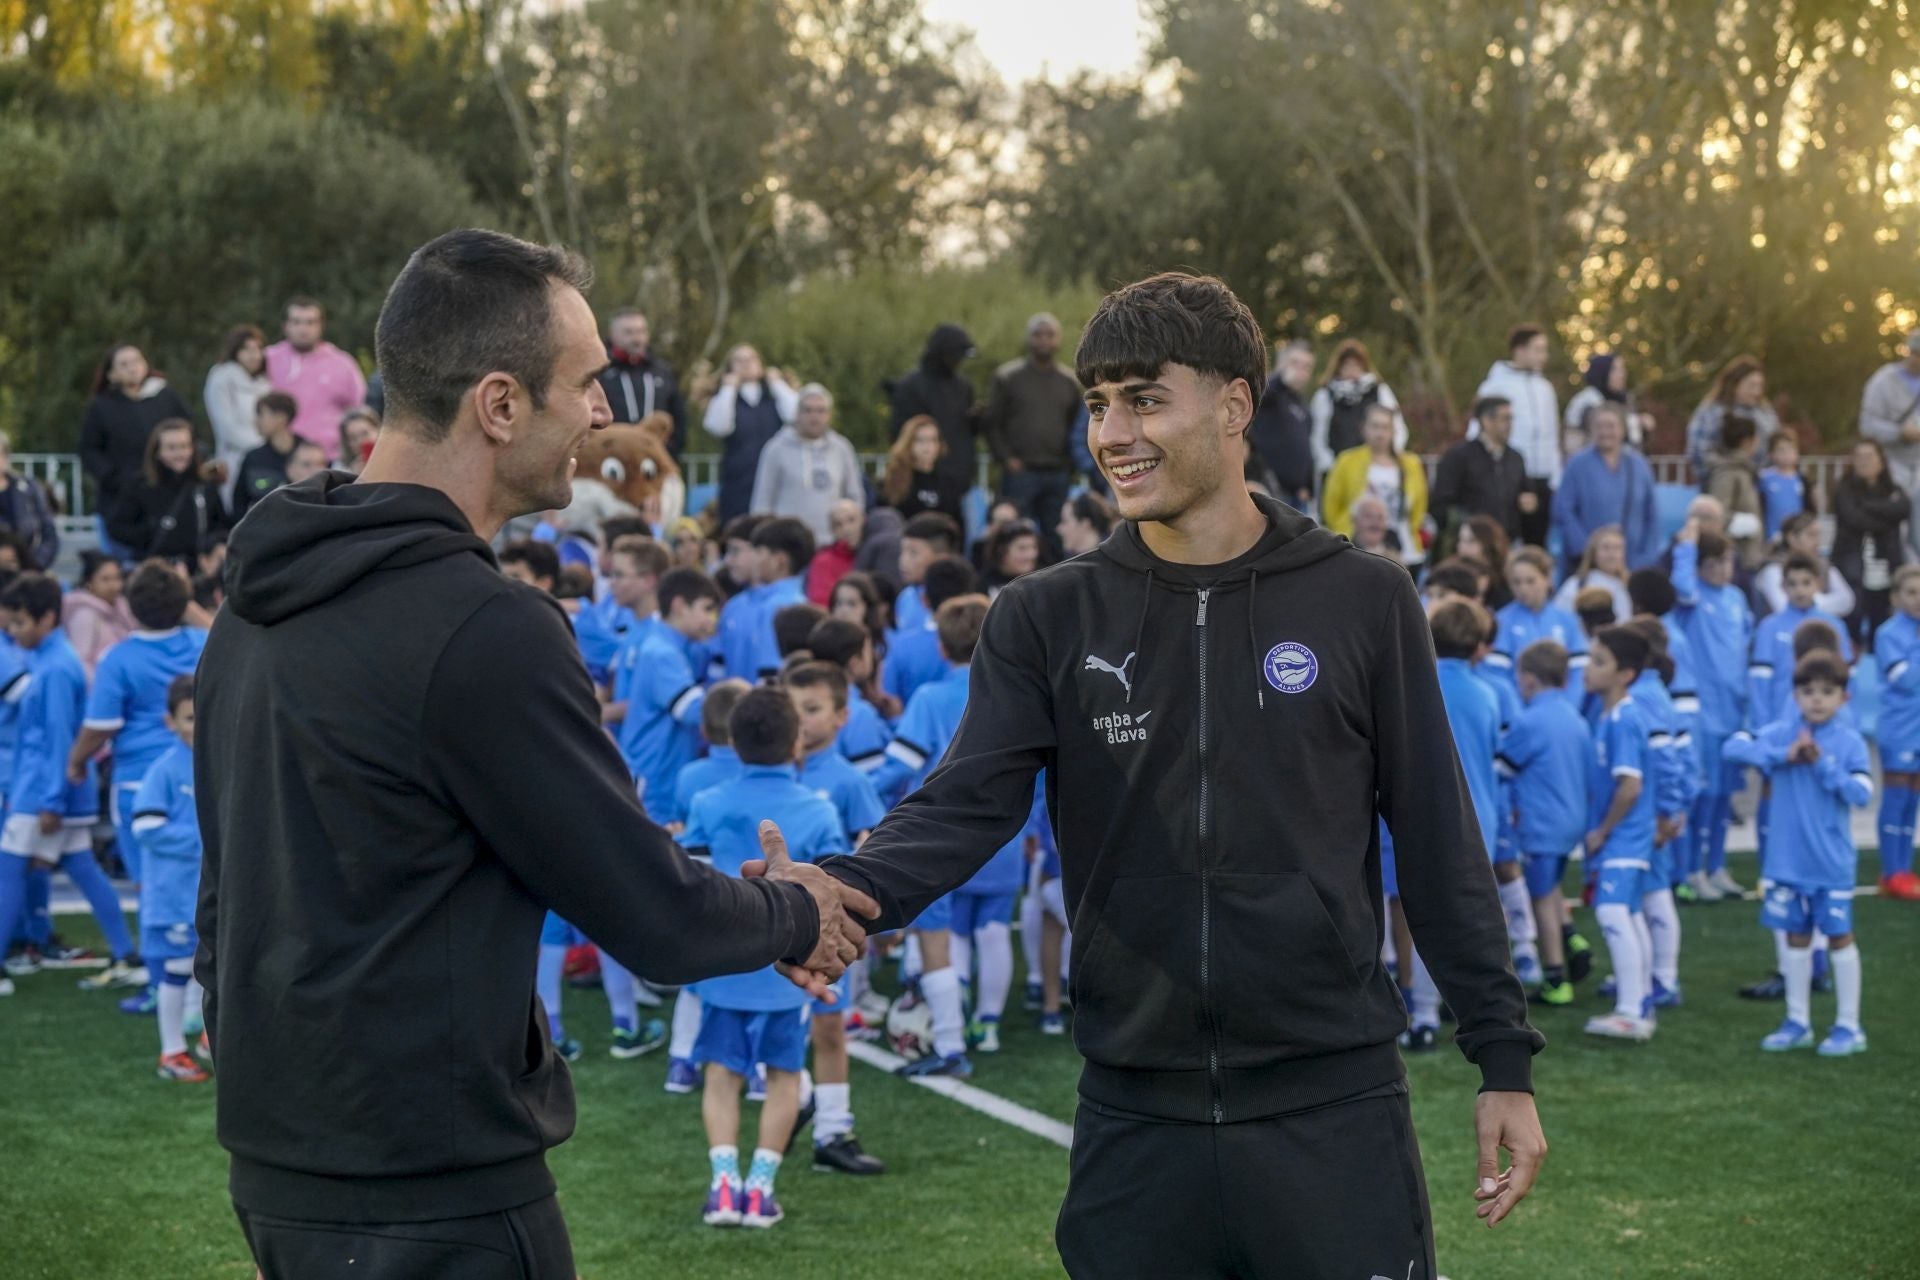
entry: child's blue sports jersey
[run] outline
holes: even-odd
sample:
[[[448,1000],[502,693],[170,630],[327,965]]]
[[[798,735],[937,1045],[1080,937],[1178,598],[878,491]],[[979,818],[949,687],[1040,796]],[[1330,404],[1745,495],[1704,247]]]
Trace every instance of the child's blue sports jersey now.
[[[882,664],[881,683],[886,692],[906,703],[921,686],[939,678],[949,665],[942,653],[933,621],[929,618],[924,626],[914,631],[898,630],[890,636],[888,652]]]
[[[718,660],[726,676],[743,679],[752,685],[759,682],[755,659],[756,638],[755,627],[761,601],[769,587],[753,586],[740,591],[721,607],[715,639]]]
[[[1764,513],[1765,534],[1768,541],[1776,541],[1780,536],[1781,527],[1786,520],[1804,509],[1805,485],[1798,471],[1783,473],[1769,467],[1760,472],[1759,485]]]
[[[892,734],[876,708],[850,682],[848,693],[848,722],[839,735],[837,744],[840,752],[858,769],[868,774],[879,769]]]
[[[672,805],[672,786],[681,769],[700,754],[701,740],[700,724],[706,689],[697,681],[685,639],[664,625],[648,634],[633,656],[630,672],[622,673],[627,713],[618,727],[618,744],[634,778],[645,782],[642,799],[650,817],[663,823]]]
[[[968,667],[950,667],[944,676],[921,687],[909,701],[881,767],[872,774],[875,788],[890,806],[918,787],[945,753],[957,730],[966,706],[969,683]]]
[[[793,860],[811,862],[832,854],[852,851],[832,806],[798,781],[793,766],[747,765],[734,783],[700,792],[692,802],[680,843],[689,850],[707,849],[716,870],[739,877],[743,863],[762,857],[758,832],[761,821],[770,819],[779,826]],[[698,982],[693,988],[704,1002],[718,1008],[755,1012],[802,1009],[811,997],[768,966],[748,973],[727,975]]]
[[[849,850],[856,835],[873,830],[887,812],[868,775],[855,768],[835,747],[828,747],[807,757],[800,766],[799,777],[802,784],[833,805],[842,825]]]
[[[1542,640],[1554,640],[1567,649],[1570,660],[1571,683],[1577,684],[1587,660],[1588,641],[1578,618],[1549,602],[1536,612],[1515,599],[1496,613],[1499,629],[1493,648],[1480,665],[1510,684],[1516,684],[1519,658],[1528,646]]]
[[[808,603],[803,575],[780,580],[764,588],[765,593],[759,602],[753,633],[754,646],[752,652],[753,671],[749,672],[729,672],[756,683],[763,673],[772,673],[780,671],[782,660],[774,628],[774,618],[779,611],[791,605]]]
[[[1648,780],[1654,792],[1656,816],[1670,817],[1687,813],[1698,793],[1698,765],[1692,754],[1691,739],[1666,685],[1655,671],[1644,669],[1629,691],[1645,718],[1649,733],[1648,749],[1655,768]]]
[[[1491,857],[1499,829],[1499,789],[1494,762],[1498,751],[1500,728],[1499,702],[1488,681],[1480,679],[1465,659],[1443,658],[1438,660],[1439,684],[1457,752],[1488,853]]]
[[[1920,622],[1905,613],[1896,611],[1875,633],[1874,646],[1881,682],[1881,705],[1876,736],[1883,753],[1920,750]]]
[[[149,768],[135,796],[132,828],[144,854],[140,899],[140,918],[143,928],[192,922],[195,918],[202,851],[194,794],[193,752],[184,742],[176,740],[176,744]]]
[[[709,788],[726,784],[739,776],[744,767],[730,745],[711,745],[706,756],[682,766],[674,781],[670,806],[663,806],[663,823],[685,822],[693,797]]]
[[[1679,623],[1679,631],[1686,636],[1700,708],[1700,722],[1704,743],[1710,748],[1743,725],[1746,715],[1749,692],[1747,676],[1752,643],[1753,619],[1745,594],[1732,584],[1717,587],[1703,582],[1698,575],[1698,549],[1694,543],[1678,543],[1674,549],[1672,579],[1678,602],[1670,617]]]
[[[1794,659],[1794,633],[1806,621],[1821,621],[1832,627],[1839,638],[1842,657],[1850,663],[1854,657],[1846,625],[1831,615],[1816,608],[1800,610],[1790,605],[1768,616],[1756,625],[1749,674],[1748,724],[1750,728],[1762,728],[1788,715],[1791,709]]]
[[[1772,723],[1756,735],[1743,731],[1728,739],[1725,758],[1766,771],[1772,783],[1765,872],[1767,879],[1802,890],[1851,890],[1856,884],[1857,858],[1850,830],[1850,808],[1870,804],[1873,792],[1871,768],[1864,737],[1840,716],[1814,729],[1797,712]],[[1809,727],[1821,757],[1813,763],[1787,764],[1787,756],[1795,740]]]
[[[610,684],[612,666],[627,633],[636,620],[632,612],[609,597],[597,602],[587,602],[572,617],[575,638],[584,662],[595,685]]]
[[[31,677],[25,655],[15,642],[0,629],[0,787],[10,786],[14,763],[14,755],[18,734],[18,706],[30,686]],[[5,808],[5,794],[0,792],[0,810]]]
[[[1615,826],[1595,860],[1596,865],[1635,864],[1644,868],[1650,864],[1656,831],[1655,768],[1650,746],[1651,732],[1643,712],[1630,694],[1601,716],[1596,732],[1589,818],[1589,829],[1600,827],[1612,805],[1616,788],[1622,778],[1636,778],[1643,784],[1639,796],[1625,818]]]
[[[174,678],[194,672],[207,639],[205,631],[178,627],[166,632],[136,631],[105,653],[96,670],[94,686],[86,705],[85,726],[113,733],[114,779],[116,787],[138,783],[150,765],[177,740],[165,724],[167,690]]]
[[[87,708],[86,672],[63,632],[55,631],[36,649],[27,654],[30,678],[18,706],[18,734],[8,798],[11,812],[22,814],[56,813],[66,818],[93,817],[99,813],[98,785],[91,762],[84,782],[73,784],[66,779],[67,762]]]
[[[961,894],[996,896],[1017,894],[1026,882],[1026,841],[1031,836],[1041,840],[1043,850],[1051,835],[1044,797],[1044,770],[1036,779],[1034,797],[1026,823],[1015,837],[1000,849],[956,892]]]
[[[1511,792],[1519,817],[1515,834],[1522,853],[1562,856],[1577,848],[1588,829],[1590,806],[1588,790],[1593,769],[1593,744],[1590,728],[1565,690],[1547,689],[1538,694],[1503,737],[1496,764],[1512,781]]]
[[[897,595],[893,605],[894,627],[888,638],[890,647],[899,634],[910,633],[922,629],[932,622],[932,612],[927,606],[924,584],[912,584],[903,587]]]

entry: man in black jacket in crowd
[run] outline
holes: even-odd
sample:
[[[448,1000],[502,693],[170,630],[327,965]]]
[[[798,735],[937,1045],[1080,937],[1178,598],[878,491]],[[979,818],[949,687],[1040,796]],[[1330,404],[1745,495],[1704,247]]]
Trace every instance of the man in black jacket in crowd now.
[[[1458,1018],[1458,1046],[1479,1068],[1477,1214],[1493,1225],[1528,1193],[1546,1149],[1531,1094],[1530,1056],[1544,1041],[1528,1024],[1483,839],[1453,746],[1426,617],[1408,574],[1241,484],[1244,437],[1262,385],[1264,345],[1254,318],[1219,280],[1166,273],[1108,295],[1088,325],[1075,361],[1092,415],[1088,440],[1126,521],[1096,551],[1012,582],[990,609],[972,664],[969,707],[941,766],[852,854],[821,865],[881,903],[873,928],[899,928],[967,878],[1025,821],[1035,775],[1044,768],[1074,936],[1074,1038],[1086,1060],[1057,1243],[1070,1276],[1373,1276],[1433,1280],[1433,1238],[1396,1038],[1407,1021],[1382,960],[1378,814],[1395,836],[1399,887],[1419,950]]]
[[[638,423],[654,412],[666,412],[673,421],[667,449],[677,460],[685,449],[687,432],[685,400],[672,365],[652,352],[649,319],[639,310],[623,309],[615,312],[608,323],[607,362],[599,378],[615,423]]]
[[[558,604],[501,573],[488,544],[510,517],[566,505],[577,452],[611,417],[597,378],[606,363],[584,295],[591,273],[579,258],[489,231],[452,231],[416,251],[388,294],[375,336],[387,394],[386,428],[358,483],[331,471],[272,493],[256,506],[229,547],[228,599],[207,644],[198,687],[197,800],[204,841],[196,965],[217,1072],[217,1137],[231,1155],[230,1191],[255,1260],[268,1277],[573,1277],[571,1250],[544,1153],[571,1135],[575,1116],[569,1071],[554,1051],[533,985],[543,913],[561,912],[635,973],[674,984],[788,960],[795,981],[819,993],[857,952],[861,935],[845,911],[877,909],[812,867],[792,865],[768,824],[768,864],[756,879],[731,879],[689,859],[644,815]]]
[[[1281,491],[1276,496],[1298,511],[1309,512],[1313,507],[1314,470],[1311,442],[1311,414],[1304,394],[1312,379],[1312,348],[1303,341],[1291,341],[1280,348],[1248,433],[1254,449],[1273,472]]]
[[[977,415],[973,385],[959,371],[960,365],[975,354],[974,343],[964,328],[956,324],[940,324],[929,334],[919,365],[890,385],[890,439],[897,438],[905,421],[923,414],[935,418],[947,448],[935,470],[955,479],[963,489],[973,487],[975,476]]]
[[[1472,419],[1479,425],[1479,432],[1447,449],[1438,462],[1430,499],[1430,511],[1440,528],[1444,546],[1450,547],[1460,524],[1475,515],[1487,515],[1499,522],[1516,544],[1521,540],[1523,519],[1539,510],[1539,496],[1529,488],[1524,459],[1509,444],[1514,418],[1509,400],[1490,395],[1475,402]],[[1505,566],[1490,566],[1498,574]]]

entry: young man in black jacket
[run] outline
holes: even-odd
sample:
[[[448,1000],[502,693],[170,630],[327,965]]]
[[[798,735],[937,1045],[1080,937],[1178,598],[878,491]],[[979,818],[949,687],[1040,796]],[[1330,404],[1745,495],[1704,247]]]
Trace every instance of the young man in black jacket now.
[[[591,934],[631,971],[674,984],[785,961],[816,995],[859,949],[846,909],[872,908],[815,869],[791,865],[775,836],[758,879],[731,879],[689,859],[644,815],[558,604],[501,573],[487,543],[512,516],[566,505],[577,451],[611,416],[596,377],[606,363],[584,295],[591,273],[578,258],[487,231],[456,231],[415,253],[387,296],[375,335],[389,406],[384,433],[359,482],[330,471],[270,494],[254,508],[230,546],[228,601],[208,639],[198,687],[197,799],[204,840],[196,964],[217,1071],[219,1139],[231,1155],[230,1190],[255,1259],[268,1277],[573,1276],[570,1246],[544,1156],[574,1128],[572,1088],[533,991],[538,939],[549,907]]]
[[[1252,500],[1240,480],[1243,439],[1261,384],[1263,342],[1254,318],[1220,281],[1168,273],[1109,294],[1088,325],[1076,361],[1092,415],[1088,441],[1127,521],[1096,551],[1011,583],[990,610],[973,664],[968,711],[941,766],[881,824],[860,852],[821,865],[882,904],[873,928],[898,928],[964,880],[1019,828],[1036,773],[1044,767],[1074,936],[1075,1039],[1086,1060],[1058,1245],[1070,1276],[1433,1276],[1433,1238],[1396,1040],[1406,1016],[1381,961],[1381,888],[1376,813],[1395,835],[1400,890],[1419,950],[1459,1019],[1457,1043],[1485,1080],[1476,1107],[1479,1217],[1496,1224],[1527,1194],[1546,1149],[1531,1096],[1530,1055],[1541,1046],[1513,971],[1485,846],[1452,744],[1427,622],[1409,576],[1271,500]]]

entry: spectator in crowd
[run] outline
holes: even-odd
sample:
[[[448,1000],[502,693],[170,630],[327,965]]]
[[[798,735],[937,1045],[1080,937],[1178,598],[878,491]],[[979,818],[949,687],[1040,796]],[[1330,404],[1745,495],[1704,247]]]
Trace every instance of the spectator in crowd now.
[[[1568,456],[1591,443],[1591,433],[1587,418],[1592,409],[1603,402],[1620,405],[1626,415],[1629,444],[1641,449],[1653,426],[1651,416],[1637,411],[1634,398],[1629,386],[1627,366],[1623,357],[1613,353],[1599,353],[1590,358],[1583,376],[1583,386],[1567,403],[1563,416],[1563,450]]]
[[[69,641],[91,681],[100,660],[105,653],[135,630],[135,621],[124,594],[125,574],[118,560],[104,551],[88,549],[80,553],[80,584],[64,598],[62,621]]]
[[[891,445],[881,487],[881,502],[899,513],[903,522],[924,511],[936,511],[961,521],[963,500],[971,485],[971,476],[963,476],[942,465],[948,445],[936,419],[923,414],[904,423]]]
[[[1560,532],[1563,565],[1569,565],[1587,547],[1594,530],[1613,525],[1625,534],[1628,571],[1653,564],[1660,556],[1653,472],[1642,454],[1626,449],[1625,412],[1617,405],[1607,403],[1597,406],[1589,417],[1594,443],[1568,461],[1551,508],[1552,525]]]
[[[1769,541],[1778,538],[1786,518],[1813,508],[1811,493],[1800,470],[1801,457],[1799,441],[1793,429],[1783,429],[1769,442],[1766,468],[1760,473],[1759,480],[1765,524],[1765,536]]]
[[[1243,477],[1250,493],[1271,498],[1278,497],[1282,491],[1279,480],[1256,447],[1249,432],[1242,438]]]
[[[190,418],[185,403],[160,374],[152,372],[140,348],[121,342],[110,347],[96,375],[83,418],[79,446],[80,464],[95,483],[94,500],[101,546],[123,559],[132,559],[138,550],[121,548],[110,539],[106,517],[116,507],[123,488],[138,480],[149,439],[159,421]]]
[[[1755,447],[1756,461],[1764,459],[1768,443],[1780,427],[1777,413],[1767,399],[1764,367],[1756,357],[1742,355],[1734,358],[1721,370],[1711,391],[1696,409],[1687,427],[1687,453],[1695,483],[1705,483],[1708,453],[1720,439],[1723,419],[1733,413],[1754,421],[1756,431]]]
[[[683,516],[674,522],[667,532],[667,540],[673,568],[688,568],[706,572],[712,559],[709,553],[711,541],[705,528],[698,519],[690,516]]]
[[[1586,591],[1605,590],[1612,602],[1614,622],[1622,622],[1632,616],[1631,600],[1626,582],[1631,572],[1627,559],[1627,539],[1618,524],[1596,527],[1583,545],[1582,554],[1576,567],[1564,580],[1554,598],[1554,605],[1571,614],[1580,615],[1579,598]]]
[[[231,505],[243,458],[263,443],[255,422],[255,405],[273,389],[266,372],[265,337],[255,325],[243,324],[231,328],[224,338],[221,360],[208,372],[203,393],[204,405],[214,438],[214,456],[227,472],[221,495]]]
[[[1351,515],[1354,500],[1363,492],[1379,497],[1388,508],[1390,528],[1404,564],[1418,564],[1425,560],[1425,546],[1420,537],[1427,513],[1427,488],[1424,465],[1418,455],[1400,450],[1395,444],[1398,415],[1385,404],[1375,403],[1366,410],[1362,443],[1340,453],[1326,479],[1323,500],[1323,521],[1332,532],[1351,536],[1353,529]]]
[[[982,580],[990,599],[996,597],[1007,584],[1037,569],[1040,563],[1041,545],[1039,530],[1031,521],[1023,517],[1002,524],[993,531],[985,545],[985,569]]]
[[[1083,479],[1088,489],[1105,497],[1111,497],[1111,491],[1103,472],[1094,458],[1088,442],[1088,430],[1090,423],[1090,412],[1084,404],[1080,408],[1070,435],[1069,443],[1074,469]]]
[[[150,437],[139,479],[122,489],[108,518],[108,530],[117,544],[132,549],[137,559],[160,557],[192,563],[214,533],[225,533],[229,521],[215,481],[213,465],[203,458],[190,421],[175,418],[158,424]]]
[[[798,391],[793,421],[775,434],[760,453],[749,509],[755,513],[794,517],[806,524],[818,543],[824,544],[832,538],[830,512],[839,501],[850,500],[864,505],[866,493],[859,459],[851,443],[831,427],[833,398],[824,386],[812,382]]]
[[[892,630],[893,622],[889,601],[879,581],[865,572],[854,570],[842,577],[831,594],[828,608],[830,617],[853,622],[863,626],[874,639],[876,662],[884,655],[887,635]]]
[[[1003,467],[1002,494],[1043,530],[1051,530],[1067,497],[1072,474],[1069,438],[1082,406],[1081,390],[1074,376],[1056,361],[1062,333],[1057,318],[1041,312],[1027,321],[1025,357],[1001,365],[995,374],[981,424],[990,450]]]
[[[1376,495],[1364,492],[1354,500],[1349,510],[1349,520],[1352,528],[1351,541],[1360,549],[1402,563],[1400,548],[1395,544],[1390,532],[1391,521],[1387,505]]]
[[[1303,513],[1311,512],[1315,473],[1313,453],[1313,418],[1304,394],[1312,380],[1312,349],[1304,340],[1275,344],[1275,364],[1247,433],[1250,444],[1277,482],[1276,497]]]
[[[608,366],[599,377],[615,423],[639,423],[656,410],[667,412],[673,421],[667,448],[676,460],[685,449],[687,428],[685,401],[674,370],[667,362],[652,353],[649,319],[639,310],[629,308],[616,311],[609,320],[607,334]]]
[[[1309,402],[1311,426],[1310,446],[1317,475],[1324,476],[1333,468],[1337,456],[1362,444],[1367,415],[1376,403],[1392,412],[1394,449],[1405,449],[1408,431],[1392,390],[1375,373],[1367,347],[1357,339],[1347,339],[1335,349],[1322,383]]]
[[[1789,604],[1784,584],[1784,566],[1791,559],[1804,556],[1820,569],[1821,586],[1815,598],[1814,609],[1835,618],[1846,619],[1854,613],[1857,603],[1856,593],[1845,576],[1827,560],[1822,547],[1822,532],[1818,518],[1813,512],[1803,512],[1784,521],[1780,537],[1773,548],[1768,561],[1751,579],[1751,590],[1765,605],[1754,610],[1759,617],[1782,611]]]
[[[1513,416],[1510,444],[1521,456],[1538,506],[1524,517],[1520,534],[1525,542],[1544,544],[1551,519],[1550,503],[1562,482],[1563,457],[1560,440],[1561,425],[1556,393],[1545,373],[1549,352],[1548,334],[1537,325],[1522,323],[1509,330],[1506,359],[1494,361],[1475,396],[1498,396],[1509,400]],[[1624,413],[1621,417],[1624,440]]]
[[[1900,358],[1883,365],[1869,378],[1863,391],[1859,422],[1861,435],[1882,444],[1894,484],[1911,495],[1920,485],[1920,328],[1907,334]],[[1909,523],[1910,544],[1920,549],[1920,520]]]
[[[1066,556],[1078,556],[1094,549],[1109,535],[1118,518],[1112,504],[1098,494],[1083,492],[1070,499],[1063,508],[1056,532]]]
[[[283,313],[283,341],[266,348],[266,370],[274,389],[292,396],[300,408],[292,426],[296,436],[319,443],[330,461],[336,459],[340,444],[339,428],[343,413],[365,402],[366,382],[355,359],[323,338],[325,313],[319,301],[301,295],[290,300]]]
[[[0,528],[11,533],[26,554],[22,570],[47,569],[58,556],[60,545],[58,527],[46,495],[38,482],[12,470],[11,438],[0,430]]]
[[[1513,540],[1520,537],[1524,517],[1538,511],[1540,498],[1528,486],[1524,460],[1510,446],[1513,419],[1510,402],[1501,397],[1483,397],[1474,405],[1466,439],[1450,447],[1439,459],[1429,506],[1439,529],[1441,546],[1450,544],[1462,524],[1473,515],[1485,515],[1495,519]]]
[[[806,589],[807,599],[814,604],[826,608],[830,603],[835,585],[852,569],[864,536],[865,513],[859,500],[844,498],[834,503],[830,511],[826,536],[819,540],[819,546],[808,570]]]
[[[296,441],[292,455],[288,460],[286,475],[286,484],[298,484],[329,468],[324,451],[316,443],[309,441]]]
[[[1708,453],[1704,485],[1706,493],[1718,500],[1727,517],[1726,533],[1735,546],[1739,566],[1749,573],[1757,570],[1766,558],[1765,518],[1758,470],[1754,460],[1755,423],[1744,415],[1732,414],[1722,417],[1721,438]]]
[[[338,469],[356,475],[360,474],[381,432],[381,419],[369,406],[361,405],[349,409],[341,418],[339,429]]]
[[[1488,569],[1489,585],[1481,603],[1491,610],[1500,610],[1514,598],[1506,580],[1506,570],[1511,549],[1511,541],[1504,528],[1490,516],[1475,515],[1461,526],[1453,555],[1475,561]]]
[[[961,364],[975,354],[975,345],[965,329],[955,324],[941,324],[929,334],[919,365],[891,385],[891,428],[897,441],[910,421],[923,415],[935,420],[946,447],[935,464],[947,487],[966,492],[974,485],[976,462],[974,389],[959,371]]]
[[[1846,618],[1855,646],[1863,651],[1871,648],[1874,630],[1889,616],[1894,572],[1908,561],[1901,525],[1910,517],[1911,495],[1894,483],[1883,447],[1878,440],[1864,439],[1853,444],[1848,471],[1835,483],[1832,504],[1835,528],[1831,568],[1844,578],[1856,595],[1856,608]]]
[[[246,454],[240,463],[233,488],[232,512],[236,520],[261,498],[288,481],[288,467],[298,441],[292,430],[292,423],[298,411],[296,402],[283,392],[269,392],[258,400],[255,406],[256,432],[262,443]]]
[[[796,419],[798,397],[779,370],[768,370],[756,348],[742,343],[728,352],[719,388],[707,405],[703,424],[710,435],[724,442],[720,468],[719,518],[722,524],[749,512],[761,452],[786,424]]]

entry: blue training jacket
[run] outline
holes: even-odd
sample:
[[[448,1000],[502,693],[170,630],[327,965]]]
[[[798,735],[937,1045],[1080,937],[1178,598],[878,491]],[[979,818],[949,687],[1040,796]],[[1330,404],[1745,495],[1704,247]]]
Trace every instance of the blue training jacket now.
[[[1674,547],[1672,580],[1678,601],[1670,616],[1687,639],[1699,704],[1700,728],[1710,750],[1745,723],[1749,693],[1747,677],[1753,634],[1753,617],[1744,592],[1731,584],[1716,587],[1703,582],[1698,575],[1698,549],[1694,543],[1679,543]]]
[[[950,666],[944,675],[920,688],[908,703],[881,767],[872,774],[876,789],[890,806],[917,788],[941,760],[955,736],[966,707],[970,677],[968,666]]]
[[[192,922],[195,918],[202,856],[202,843],[195,803],[192,749],[177,739],[175,746],[151,766],[141,783],[134,802],[132,829],[144,855],[140,900],[140,917],[143,928]]]
[[[1452,734],[1487,851],[1490,857],[1499,831],[1499,786],[1494,763],[1498,751],[1501,719],[1499,701],[1488,682],[1476,675],[1469,661],[1456,658],[1440,658],[1437,663],[1440,688]]]
[[[99,811],[97,776],[90,761],[84,781],[70,784],[66,776],[67,762],[85,716],[88,694],[85,671],[63,632],[55,631],[36,649],[26,654],[30,677],[18,706],[18,733],[8,800],[11,812],[21,814],[56,813],[67,819],[95,817]]]
[[[730,745],[709,745],[707,755],[682,766],[674,781],[671,803],[663,803],[663,823],[685,822],[688,809],[694,796],[710,787],[722,785],[738,777],[744,767]]]
[[[1565,689],[1547,689],[1536,696],[1502,740],[1496,764],[1512,780],[1511,791],[1518,818],[1516,836],[1520,850],[1525,854],[1559,856],[1569,854],[1580,844],[1587,830],[1590,806],[1588,792],[1593,766],[1594,747],[1589,727]]]
[[[1754,734],[1744,731],[1731,736],[1725,747],[1726,759],[1761,769],[1772,781],[1768,840],[1764,855],[1764,874],[1770,880],[1802,890],[1849,890],[1855,887],[1858,861],[1851,834],[1850,809],[1870,804],[1874,792],[1865,738],[1842,716],[1816,728],[1809,725],[1796,711]],[[1808,727],[1821,754],[1815,763],[1787,764],[1787,756],[1795,739]]]
[[[1896,611],[1875,633],[1874,648],[1881,681],[1881,706],[1877,728],[1877,738],[1883,752],[1920,750],[1920,622],[1905,613]]]

